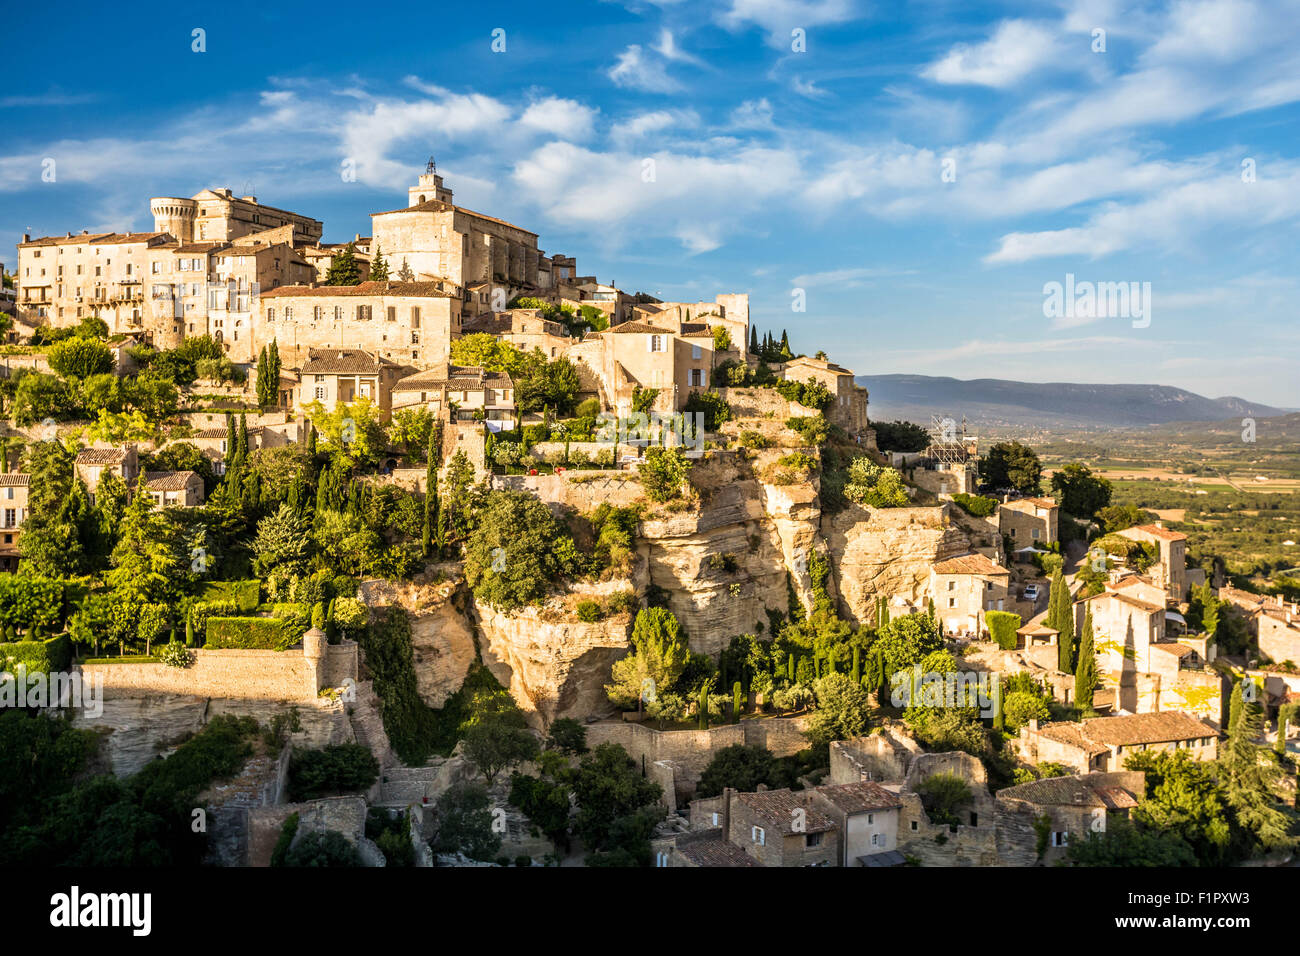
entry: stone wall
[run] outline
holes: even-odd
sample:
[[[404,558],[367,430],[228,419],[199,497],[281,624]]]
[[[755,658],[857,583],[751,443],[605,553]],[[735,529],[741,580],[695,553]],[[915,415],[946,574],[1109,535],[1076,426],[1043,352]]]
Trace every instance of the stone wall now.
[[[783,422],[789,417],[808,417],[818,415],[817,410],[808,408],[797,403],[788,401],[774,388],[752,387],[742,388],[718,388],[718,394],[731,406],[733,418],[759,418],[770,417],[778,419]]]
[[[358,848],[368,865],[383,865],[383,857],[377,847],[365,837],[366,801],[363,796],[338,796],[297,803],[245,808],[240,818],[227,821],[228,826],[243,826],[246,831],[246,852],[242,862],[226,865],[268,866],[285,821],[293,813],[299,813],[299,824],[294,841],[295,845],[308,834],[336,831]]]
[[[644,763],[649,774],[651,765],[661,762],[671,765],[673,772],[673,787],[678,805],[693,796],[701,775],[716,752],[730,745],[758,746],[768,750],[778,757],[794,755],[809,745],[802,731],[807,724],[803,717],[746,720],[736,724],[717,725],[706,730],[660,731],[651,726],[621,721],[604,721],[587,726],[587,740],[590,747],[607,742],[619,743],[639,764]],[[666,800],[672,801],[665,786]]]
[[[175,694],[205,697],[244,698],[267,700],[315,700],[323,677],[329,676],[329,686],[339,686],[345,678],[356,679],[356,645],[327,646],[325,657],[319,662],[305,656],[301,647],[283,651],[195,648],[191,665],[180,669],[155,662],[97,663],[79,665],[84,679],[103,680],[105,697],[130,697],[145,694]]]
[[[490,485],[494,488],[506,488],[531,493],[546,503],[567,506],[579,512],[590,512],[603,502],[618,507],[624,507],[645,499],[639,479],[635,475],[623,472],[600,470],[582,471],[574,470],[559,474],[540,475],[492,476]]]
[[[363,601],[376,612],[390,605],[402,606],[410,616],[413,661],[418,691],[422,699],[432,707],[441,707],[449,696],[460,688],[477,653],[468,612],[468,593],[464,590],[460,567],[447,567],[449,579],[437,584],[397,583],[379,580],[361,582],[360,593]]]

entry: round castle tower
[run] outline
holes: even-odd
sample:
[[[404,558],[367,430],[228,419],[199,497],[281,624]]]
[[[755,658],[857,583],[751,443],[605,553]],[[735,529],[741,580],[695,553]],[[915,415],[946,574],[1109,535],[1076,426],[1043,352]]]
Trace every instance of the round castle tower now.
[[[150,200],[150,205],[155,223],[154,231],[169,233],[182,243],[192,242],[194,237],[194,226],[199,204],[193,199],[170,197],[157,197]]]

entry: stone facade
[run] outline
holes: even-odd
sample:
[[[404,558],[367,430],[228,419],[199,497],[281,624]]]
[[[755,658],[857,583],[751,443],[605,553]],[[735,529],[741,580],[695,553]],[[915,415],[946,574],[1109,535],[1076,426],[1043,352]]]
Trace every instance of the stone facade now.
[[[1118,532],[1122,536],[1138,542],[1155,545],[1158,549],[1159,561],[1151,570],[1152,575],[1166,591],[1170,599],[1176,602],[1186,601],[1188,594],[1188,581],[1186,563],[1186,535],[1166,529],[1161,521],[1153,524],[1132,527]]]
[[[1010,538],[1012,548],[1037,547],[1058,541],[1058,529],[1059,507],[1052,499],[1038,498],[1024,498],[1001,503],[998,507],[998,521],[1000,533]]]
[[[0,473],[0,571],[17,571],[20,554],[19,543],[21,527],[27,517],[30,475],[17,472]]]
[[[979,635],[987,631],[984,618],[985,612],[1005,610],[1010,599],[1010,574],[1006,568],[983,554],[973,552],[944,560],[931,566],[929,591],[935,603],[936,614],[943,623],[946,633]]]

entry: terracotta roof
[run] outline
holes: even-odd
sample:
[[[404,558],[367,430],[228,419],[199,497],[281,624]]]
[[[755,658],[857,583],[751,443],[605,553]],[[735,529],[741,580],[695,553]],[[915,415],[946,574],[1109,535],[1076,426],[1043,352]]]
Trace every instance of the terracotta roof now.
[[[127,453],[121,448],[88,448],[80,451],[76,459],[76,464],[97,465],[115,464],[124,461]]]
[[[1167,642],[1162,643],[1154,643],[1149,645],[1150,649],[1154,650],[1158,650],[1175,655],[1180,658],[1195,652],[1192,648],[1179,643]]]
[[[653,334],[669,335],[673,334],[671,330],[640,321],[629,321],[611,327],[608,331],[616,333]]]
[[[1088,601],[1107,599],[1115,600],[1136,607],[1149,613],[1153,613],[1165,610],[1164,605],[1158,605],[1147,602],[1118,591],[1106,591],[1081,600]]]
[[[898,795],[873,782],[862,781],[853,783],[818,787],[815,791],[825,797],[838,808],[848,814],[902,807],[902,803]]]
[[[455,298],[452,294],[443,290],[441,283],[432,281],[410,282],[391,281],[387,282],[366,281],[354,286],[283,286],[262,292],[262,298],[273,297],[376,296],[382,295],[449,298]]]
[[[26,486],[30,484],[30,475],[26,473],[16,472],[9,472],[7,473],[0,473],[0,487],[13,487]]]
[[[938,574],[970,574],[990,576],[1009,576],[1009,571],[1003,566],[996,564],[986,556],[977,552],[960,555],[935,564],[932,569]]]
[[[1144,532],[1154,537],[1169,541],[1186,540],[1186,535],[1180,532],[1174,531],[1152,524],[1135,526],[1131,528],[1122,530],[1118,533],[1125,536],[1127,532],[1136,531]]]
[[[196,431],[192,437],[204,439],[223,439],[227,437],[227,429],[223,426],[217,426]],[[260,433],[264,430],[262,426],[249,426],[247,430],[250,437]]]
[[[537,234],[504,220],[489,216],[449,203],[434,199],[408,207],[371,214],[373,216],[418,212],[435,212],[456,211],[480,219],[501,224],[533,236]]]
[[[172,251],[179,253],[210,253],[229,248],[229,243],[222,241],[204,241],[184,244],[172,248]]]
[[[1048,627],[1043,624],[1031,624],[1022,627],[1017,630],[1017,634],[1030,636],[1053,635],[1059,634],[1059,630]]]
[[[807,833],[826,832],[835,828],[834,822],[815,808],[806,806],[802,794],[798,795],[787,789],[737,794],[734,799],[748,807],[762,824],[787,836],[798,832]],[[795,831],[796,810],[802,811],[802,828]]]
[[[467,367],[445,364],[440,366],[418,372],[398,380],[392,387],[393,392],[419,391],[427,388],[445,385],[451,388],[474,390],[486,387],[503,388],[513,388],[513,383],[508,373],[495,371],[486,371],[481,367]]]
[[[1136,796],[1124,788],[1112,786],[1095,786],[1090,784],[1089,778],[1097,779],[1091,774],[1080,774],[1038,780],[1000,790],[997,796],[1023,800],[1044,806],[1096,807],[1110,809],[1119,809],[1135,806],[1138,802]]]
[[[1055,501],[1051,499],[1038,497],[1025,497],[1002,503],[1004,507],[1011,507],[1014,511],[1014,506],[1023,504],[1030,505],[1036,508],[1053,509],[1059,507]]]
[[[360,349],[310,349],[309,360],[302,369],[302,374],[331,374],[376,373],[384,366],[399,367],[395,362]]]
[[[1108,748],[1084,737],[1080,724],[1068,722],[1053,722],[1040,726],[1038,733],[1049,739],[1084,750],[1088,754],[1094,755],[1108,753]]]
[[[706,323],[683,323],[680,328],[680,333],[683,337],[706,336],[711,336],[711,327]]]
[[[185,489],[192,479],[199,478],[195,472],[189,470],[179,471],[145,472],[145,486],[147,491],[180,491]]]
[[[712,839],[700,840],[677,846],[677,851],[683,856],[700,867],[754,867],[762,865],[738,847],[720,837]]]
[[[1162,712],[1094,718],[1083,721],[1083,733],[1090,739],[1106,745],[1127,746],[1136,744],[1157,743],[1217,736],[1217,731],[1199,719],[1179,711]]]

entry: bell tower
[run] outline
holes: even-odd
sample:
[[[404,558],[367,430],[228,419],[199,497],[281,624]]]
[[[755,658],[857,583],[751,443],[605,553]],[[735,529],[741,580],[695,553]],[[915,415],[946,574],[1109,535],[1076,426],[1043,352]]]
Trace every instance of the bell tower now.
[[[413,207],[427,201],[434,200],[450,204],[453,202],[451,190],[444,187],[442,177],[437,174],[434,157],[430,156],[424,173],[420,174],[417,185],[412,187],[408,191],[409,200],[408,206]]]

